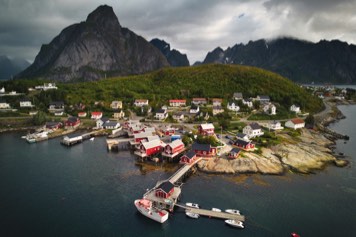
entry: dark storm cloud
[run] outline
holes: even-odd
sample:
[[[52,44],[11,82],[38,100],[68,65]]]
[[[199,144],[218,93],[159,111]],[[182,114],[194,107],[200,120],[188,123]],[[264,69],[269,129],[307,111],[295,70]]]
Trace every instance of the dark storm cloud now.
[[[289,35],[313,41],[338,38],[353,43],[356,35],[355,0],[211,0],[105,0],[33,0],[29,1],[11,0],[0,0],[0,53],[15,57],[24,57],[32,61],[42,45],[48,43],[64,28],[72,24],[85,20],[88,14],[101,4],[112,5],[121,25],[128,28],[149,40],[156,37],[166,40],[173,47],[187,54],[192,64],[196,60],[202,60],[208,51],[213,50],[216,46],[226,47],[242,42],[244,43],[261,38],[271,38],[283,35]]]

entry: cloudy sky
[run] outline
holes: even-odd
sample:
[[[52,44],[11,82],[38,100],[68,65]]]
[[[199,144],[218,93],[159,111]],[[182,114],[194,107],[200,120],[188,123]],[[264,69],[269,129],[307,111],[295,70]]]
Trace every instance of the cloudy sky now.
[[[203,60],[207,52],[219,46],[223,48],[239,43],[246,43],[250,40],[256,40],[262,38],[270,39],[280,36],[291,36],[316,42],[322,39],[339,39],[356,45],[356,0],[108,0],[104,1],[98,0],[0,0],[0,55],[7,55],[11,57],[22,57],[32,62],[39,51],[42,44],[49,43],[66,26],[85,20],[88,14],[101,4],[106,4],[112,6],[122,26],[130,28],[131,30],[149,40],[156,37],[163,39],[182,52],[187,54],[191,64],[198,60]]]

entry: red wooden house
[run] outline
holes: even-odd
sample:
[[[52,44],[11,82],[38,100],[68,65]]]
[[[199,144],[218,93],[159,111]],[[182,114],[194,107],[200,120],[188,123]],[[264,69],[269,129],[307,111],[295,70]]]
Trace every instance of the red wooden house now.
[[[170,136],[175,134],[175,129],[171,127],[167,128],[162,132],[167,136]]]
[[[239,157],[241,150],[238,148],[234,148],[228,153],[228,157],[231,159],[235,159]]]
[[[186,106],[186,100],[182,99],[173,99],[169,100],[169,103],[171,107],[173,107]]]
[[[201,157],[208,157],[215,156],[217,153],[217,148],[215,147],[211,147],[211,145],[209,144],[204,144],[194,143],[192,146],[192,151],[194,151],[196,155],[196,156]]]
[[[102,112],[94,111],[96,112],[91,112],[91,119],[95,119],[96,120],[102,118],[103,114]]]
[[[178,139],[176,140],[175,140],[171,143],[166,145],[164,149],[165,153],[169,154],[171,155],[175,153],[179,153],[181,151],[185,148],[184,143],[183,144],[182,140]]]
[[[80,119],[77,117],[69,117],[65,123],[65,127],[70,127],[74,128],[79,126],[80,124]]]
[[[162,143],[161,141],[156,139],[157,140],[154,140],[146,142],[142,142],[141,146],[140,147],[141,153],[142,153],[147,156],[155,155],[156,154],[161,152],[162,148]]]
[[[250,141],[248,141],[237,139],[234,144],[234,146],[238,147],[239,148],[247,151],[252,150],[256,149],[255,148],[255,144],[254,144]]]
[[[198,128],[199,133],[202,135],[213,135],[214,133],[214,125],[212,123],[208,123],[206,124],[201,124]]]
[[[180,158],[180,163],[183,164],[189,164],[193,162],[197,159],[197,157],[194,151],[191,150]]]
[[[63,126],[62,122],[46,122],[45,126],[47,130],[48,129],[56,130],[62,127]]]
[[[166,181],[162,183],[156,188],[155,193],[156,197],[163,198],[168,198],[173,194],[174,190],[174,186],[170,181]]]
[[[87,116],[87,113],[85,112],[78,112],[78,117],[82,117],[82,118]]]

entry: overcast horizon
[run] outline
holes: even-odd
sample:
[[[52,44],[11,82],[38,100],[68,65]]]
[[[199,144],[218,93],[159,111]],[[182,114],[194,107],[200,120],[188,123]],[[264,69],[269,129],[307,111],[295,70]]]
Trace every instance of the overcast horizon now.
[[[202,61],[208,52],[219,46],[225,49],[239,43],[246,43],[251,40],[266,39],[272,39],[283,36],[288,36],[308,41],[317,42],[323,39],[330,40],[336,39],[355,45],[356,33],[356,0],[342,0],[338,1],[330,0],[302,0],[298,1],[288,0],[223,0],[219,1],[211,0],[177,0],[167,1],[161,0],[145,1],[141,0],[121,1],[79,0],[75,1],[63,0],[34,0],[30,2],[22,2],[14,0],[0,0],[0,55],[23,58],[32,62],[39,51],[42,44],[47,44],[67,26],[86,20],[87,15],[101,5],[106,4],[113,7],[121,25],[128,28],[148,41],[154,38],[164,39],[173,48],[187,55],[191,64],[197,61]]]

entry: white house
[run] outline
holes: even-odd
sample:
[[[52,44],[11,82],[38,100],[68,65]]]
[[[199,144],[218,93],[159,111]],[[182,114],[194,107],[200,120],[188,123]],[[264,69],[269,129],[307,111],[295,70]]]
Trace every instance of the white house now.
[[[271,115],[276,115],[276,106],[274,104],[270,103],[269,104],[265,104],[263,108],[263,111],[268,114]]]
[[[253,106],[253,101],[250,99],[246,99],[248,100],[243,99],[242,102],[243,104],[249,106],[247,107],[252,108]]]
[[[270,101],[270,97],[266,95],[258,95],[256,98],[257,101],[260,101],[261,104],[269,103]]]
[[[192,105],[189,112],[191,114],[195,114],[199,113],[200,109],[199,111],[199,106],[193,105]]]
[[[107,122],[103,124],[103,128],[112,130],[120,128],[120,123],[115,121],[107,121]]]
[[[281,130],[285,128],[283,127],[282,127],[280,122],[278,121],[274,121],[272,122],[271,122],[267,124],[267,128],[273,130]]]
[[[42,85],[40,86],[35,86],[35,89],[40,90],[45,90],[43,91],[54,89],[58,89],[55,83],[44,83],[43,87]]]
[[[251,124],[244,127],[243,129],[243,133],[247,135],[248,135],[249,138],[253,138],[256,137],[261,136],[265,133],[262,130],[262,129],[259,124],[255,123],[251,123]]]
[[[180,112],[175,113],[173,115],[173,119],[177,120],[178,121],[183,121],[184,119],[184,113]]]
[[[136,99],[134,103],[135,106],[137,107],[148,106],[149,101],[146,99]]]
[[[289,120],[285,123],[285,127],[291,128],[295,130],[301,128],[305,127],[305,123],[304,120],[297,118]]]
[[[105,117],[103,117],[96,120],[96,128],[100,128],[99,129],[106,127],[103,125],[107,123],[110,122],[109,119],[110,118]]]
[[[3,86],[0,90],[0,93],[3,93],[1,94],[5,93],[5,88]]]
[[[207,104],[207,102],[206,98],[193,98],[191,103],[195,105],[202,105]]]
[[[237,133],[236,136],[237,139],[242,140],[249,142],[250,140],[247,134],[241,133]]]
[[[294,103],[290,108],[290,110],[291,112],[300,113],[300,107],[295,105]]]
[[[28,99],[21,99],[19,103],[20,103],[20,107],[23,108],[29,108],[33,107],[32,102]]]
[[[213,115],[216,115],[224,112],[224,109],[220,106],[213,106],[213,111],[212,109]]]
[[[0,100],[0,109],[10,109],[11,108],[9,103],[7,103],[4,101]]]
[[[165,120],[168,116],[167,110],[161,109],[157,110],[157,111],[155,115],[155,118],[159,120]]]
[[[117,110],[118,109],[122,109],[123,103],[122,105],[122,101],[112,101],[111,105],[110,106],[111,108]]]
[[[120,110],[116,112],[113,114],[113,116],[115,119],[119,119],[124,118],[125,114],[123,110],[122,109],[118,109]]]
[[[240,108],[237,104],[238,103],[232,102],[227,104],[227,109],[231,111],[237,112],[241,109]]]

